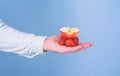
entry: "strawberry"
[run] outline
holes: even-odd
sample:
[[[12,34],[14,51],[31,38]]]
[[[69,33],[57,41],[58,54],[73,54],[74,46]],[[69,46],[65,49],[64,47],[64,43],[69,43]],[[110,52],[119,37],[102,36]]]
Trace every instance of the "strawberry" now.
[[[65,42],[65,46],[71,47],[76,46],[76,43],[71,39],[67,39]]]
[[[73,40],[77,46],[79,44],[79,40],[78,37],[74,37],[76,38],[73,38]]]
[[[59,44],[61,45],[65,45],[66,37],[62,36],[60,38]]]
[[[60,45],[65,45],[65,41],[61,39],[59,42]]]
[[[60,40],[59,43],[60,45],[64,45],[65,44],[63,40]]]
[[[67,38],[65,36],[61,36],[61,38],[60,39],[65,41]]]

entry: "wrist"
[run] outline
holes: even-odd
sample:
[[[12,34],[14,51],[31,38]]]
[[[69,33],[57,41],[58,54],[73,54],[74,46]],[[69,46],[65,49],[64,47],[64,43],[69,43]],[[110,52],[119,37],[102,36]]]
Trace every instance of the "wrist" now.
[[[48,39],[47,37],[44,41],[43,46],[43,51],[46,52],[48,51],[47,46],[47,39]]]

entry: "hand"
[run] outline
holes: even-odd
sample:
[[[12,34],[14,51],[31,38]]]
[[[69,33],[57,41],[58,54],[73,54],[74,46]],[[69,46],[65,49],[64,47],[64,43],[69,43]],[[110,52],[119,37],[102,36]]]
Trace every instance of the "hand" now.
[[[63,46],[58,43],[60,38],[60,36],[59,35],[55,35],[47,38],[46,39],[44,43],[43,48],[44,50],[48,50],[59,53],[67,53],[78,52],[89,47],[93,45],[93,43],[91,42],[79,43],[79,45],[74,47],[69,47]]]

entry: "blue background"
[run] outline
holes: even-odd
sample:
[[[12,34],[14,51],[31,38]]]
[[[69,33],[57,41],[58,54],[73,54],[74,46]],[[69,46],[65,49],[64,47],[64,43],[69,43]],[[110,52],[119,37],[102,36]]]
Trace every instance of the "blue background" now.
[[[59,34],[59,28],[63,26],[75,26],[81,29],[80,33],[79,38],[81,42],[90,41],[94,42],[94,46],[81,52],[69,54],[61,54],[50,52],[46,54],[37,56],[35,58],[29,59],[12,53],[8,53],[0,52],[0,76],[120,76],[120,22],[120,0],[0,0],[0,18],[7,24],[19,30],[30,33],[33,33],[37,35],[50,36],[55,34]]]

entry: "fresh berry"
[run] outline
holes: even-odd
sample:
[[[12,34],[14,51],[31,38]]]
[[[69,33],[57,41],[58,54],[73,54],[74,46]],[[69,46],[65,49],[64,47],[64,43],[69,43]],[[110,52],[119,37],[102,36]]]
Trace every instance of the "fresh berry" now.
[[[77,37],[73,38],[73,39],[76,45],[80,44],[79,43],[79,41],[78,37]]]
[[[71,39],[67,39],[65,42],[65,46],[70,47],[76,46],[76,43]]]

